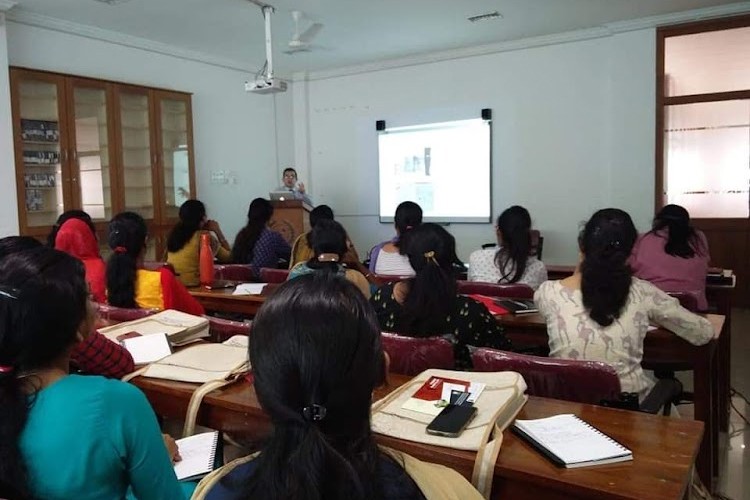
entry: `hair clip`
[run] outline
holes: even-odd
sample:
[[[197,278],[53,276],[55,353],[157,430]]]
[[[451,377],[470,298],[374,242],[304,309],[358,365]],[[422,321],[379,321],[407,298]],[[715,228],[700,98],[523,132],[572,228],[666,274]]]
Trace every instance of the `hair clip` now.
[[[309,421],[314,422],[323,420],[327,413],[327,409],[323,405],[313,404],[302,409],[302,413],[304,418]]]
[[[408,225],[404,228],[407,230],[410,230],[414,228],[412,227],[414,226]]]
[[[114,253],[119,254],[126,254],[128,249],[122,246],[118,246],[113,249]]]
[[[609,246],[614,249],[620,249],[621,245],[621,242],[618,240],[612,240],[611,242],[610,240]]]
[[[5,297],[12,300],[18,300],[18,298],[19,290],[18,290],[14,288],[8,288],[0,287],[0,296]]]
[[[9,365],[0,365],[0,373],[3,374],[9,374],[13,372],[14,371],[14,367]]]
[[[423,254],[427,261],[431,261],[436,264],[437,264],[437,262],[435,258],[435,252],[433,251],[428,251]]]
[[[318,262],[339,262],[339,255],[334,253],[321,253],[317,258]]]

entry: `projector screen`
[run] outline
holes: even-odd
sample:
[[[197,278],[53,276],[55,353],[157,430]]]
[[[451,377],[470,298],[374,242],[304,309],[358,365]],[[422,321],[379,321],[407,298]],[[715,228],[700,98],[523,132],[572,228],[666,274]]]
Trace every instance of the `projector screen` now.
[[[381,222],[392,222],[396,208],[402,201],[414,201],[422,207],[425,222],[451,223],[486,223],[491,221],[491,120],[473,119],[390,128],[380,131],[378,137],[379,165],[379,214]]]

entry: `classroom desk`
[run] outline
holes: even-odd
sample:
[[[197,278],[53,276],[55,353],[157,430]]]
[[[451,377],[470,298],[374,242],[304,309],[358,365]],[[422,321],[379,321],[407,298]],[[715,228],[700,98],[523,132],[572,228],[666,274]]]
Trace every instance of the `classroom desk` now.
[[[719,340],[724,330],[724,316],[710,314],[706,316],[714,327],[715,333],[714,340],[703,346],[695,346],[667,330],[660,328],[647,333],[644,343],[644,355],[643,364],[646,368],[659,361],[673,360],[677,359],[688,362],[693,368],[694,396],[694,417],[705,423],[707,431],[702,442],[697,462],[698,472],[705,485],[710,489],[714,479],[718,474],[718,406],[715,402],[717,397],[718,388],[717,364],[714,354]],[[545,321],[540,314],[512,315],[495,316],[499,323],[503,325],[507,335],[517,345],[547,347],[548,341]]]
[[[730,412],[731,364],[731,322],[732,296],[735,285],[721,285],[707,284],[706,289],[706,295],[710,311],[725,316],[724,328],[717,346],[717,362],[718,372],[716,408],[719,427],[722,432],[727,432]],[[548,279],[553,280],[563,279],[573,274],[576,265],[547,265]]]
[[[562,413],[574,413],[632,450],[635,458],[632,462],[580,469],[562,469],[555,466],[518,437],[507,430],[496,467],[492,497],[499,499],[658,499],[682,499],[687,489],[703,430],[702,422],[667,418],[640,413],[569,402],[531,397],[519,414],[519,418],[540,418]],[[197,419],[198,424],[224,431],[257,443],[270,432],[271,426],[267,416],[260,407],[253,386],[243,380],[206,396]],[[169,418],[183,418],[195,385],[140,377],[132,382],[144,391],[157,414]],[[470,479],[475,453],[426,445],[377,435],[378,442],[425,460],[449,466]],[[379,399],[412,377],[390,374],[388,386],[376,390],[375,396]]]
[[[189,293],[201,303],[207,312],[215,312],[236,313],[248,316],[255,316],[267,297],[278,287],[278,284],[267,284],[261,295],[233,295],[234,288],[207,289],[203,287],[194,287],[188,288]]]

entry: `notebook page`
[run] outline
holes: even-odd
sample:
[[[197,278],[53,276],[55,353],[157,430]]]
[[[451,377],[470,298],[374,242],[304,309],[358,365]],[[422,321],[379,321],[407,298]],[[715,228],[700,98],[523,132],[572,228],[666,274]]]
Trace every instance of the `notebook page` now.
[[[630,454],[630,451],[615,442],[574,415],[570,414],[564,414],[546,418],[534,420],[516,420],[516,425],[568,464],[600,460]]]
[[[178,480],[194,476],[206,474],[212,471],[214,463],[218,437],[218,432],[214,431],[195,435],[181,439],[176,441],[180,455],[183,459],[174,465],[174,470]]]
[[[122,342],[123,346],[129,351],[136,365],[147,364],[157,361],[171,354],[171,350],[169,342],[165,333],[161,333],[125,339]]]
[[[260,295],[267,284],[268,283],[243,283],[236,286],[235,290],[233,291],[233,295]]]

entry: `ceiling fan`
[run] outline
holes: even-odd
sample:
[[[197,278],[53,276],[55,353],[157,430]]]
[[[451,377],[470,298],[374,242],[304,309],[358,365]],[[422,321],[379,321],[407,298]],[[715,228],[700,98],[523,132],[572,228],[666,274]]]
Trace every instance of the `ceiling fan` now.
[[[283,52],[286,54],[294,54],[298,52],[308,52],[317,46],[312,45],[312,41],[318,34],[323,27],[323,23],[314,22],[306,29],[302,32],[300,32],[300,22],[304,17],[302,11],[295,10],[291,12],[295,27],[294,35],[288,43],[288,49]]]

